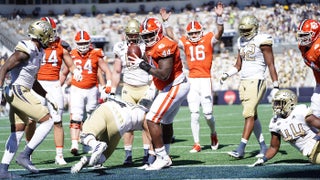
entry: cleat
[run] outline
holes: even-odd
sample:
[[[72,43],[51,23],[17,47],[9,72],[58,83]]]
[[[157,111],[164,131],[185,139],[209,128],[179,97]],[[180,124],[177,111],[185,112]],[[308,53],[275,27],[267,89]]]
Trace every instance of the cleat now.
[[[21,176],[14,174],[11,173],[7,171],[4,171],[4,172],[0,170],[0,179],[10,179],[21,178]]]
[[[213,134],[211,134],[211,149],[213,150],[217,150],[219,146],[219,143],[217,138],[217,134],[215,133]]]
[[[126,158],[123,163],[124,166],[130,166],[134,163],[132,161],[132,156],[126,156]]]
[[[89,166],[93,166],[96,165],[100,158],[102,153],[106,150],[107,146],[108,145],[104,142],[102,142],[98,141],[98,142],[94,148],[92,148],[93,150],[92,154],[89,161]]]
[[[159,170],[164,168],[169,167],[172,165],[172,161],[170,157],[167,155],[166,157],[162,157],[158,156],[157,157],[153,164],[149,165],[145,170]]]
[[[73,154],[75,156],[79,156],[78,149],[77,148],[73,148],[70,150],[71,154]]]
[[[200,144],[194,144],[193,148],[188,152],[193,153],[200,152],[201,151],[201,147]]]
[[[58,154],[55,158],[55,164],[58,165],[65,165],[68,163],[64,160],[63,156],[58,156]]]
[[[144,165],[137,168],[137,169],[144,170],[150,166],[148,164],[144,164]]]
[[[82,168],[88,164],[88,158],[85,156],[83,156],[78,163],[77,163],[71,167],[71,173],[74,174],[80,172]]]
[[[242,159],[244,157],[244,153],[242,154],[238,153],[240,152],[234,151],[229,152],[227,153],[232,157],[236,158],[237,159]]]
[[[29,171],[33,173],[39,173],[39,170],[34,166],[30,160],[30,157],[24,155],[22,151],[16,159],[16,163],[20,165]]]

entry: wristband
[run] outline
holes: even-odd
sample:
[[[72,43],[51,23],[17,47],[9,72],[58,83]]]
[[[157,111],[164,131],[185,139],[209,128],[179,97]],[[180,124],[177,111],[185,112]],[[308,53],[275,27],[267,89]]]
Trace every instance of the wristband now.
[[[150,69],[151,69],[151,65],[147,63],[144,61],[143,61],[139,63],[139,67],[145,71],[149,73]]]
[[[273,84],[273,88],[275,88],[279,89],[279,85],[278,81],[274,81]]]
[[[107,84],[105,85],[106,87],[111,86],[111,80],[107,80]]]
[[[267,159],[264,155],[262,159],[265,163],[266,162],[268,161],[268,157]]]
[[[113,87],[112,86],[110,94],[115,94],[116,90],[116,89],[117,88]]]
[[[223,25],[224,24],[224,20],[223,20],[222,16],[217,16],[216,21],[217,24],[219,25]]]
[[[233,66],[234,67],[232,67],[225,73],[229,76],[228,77],[235,75],[238,71],[238,69],[237,68]]]
[[[168,28],[170,26],[168,21],[164,21],[162,24],[162,25],[164,28]]]

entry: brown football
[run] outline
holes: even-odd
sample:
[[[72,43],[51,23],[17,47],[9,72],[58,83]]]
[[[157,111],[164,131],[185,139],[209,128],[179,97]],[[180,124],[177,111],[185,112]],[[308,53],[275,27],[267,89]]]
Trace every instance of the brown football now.
[[[134,54],[135,54],[140,58],[142,58],[142,53],[140,48],[139,45],[135,44],[131,44],[128,46],[127,55],[130,56],[135,57]]]

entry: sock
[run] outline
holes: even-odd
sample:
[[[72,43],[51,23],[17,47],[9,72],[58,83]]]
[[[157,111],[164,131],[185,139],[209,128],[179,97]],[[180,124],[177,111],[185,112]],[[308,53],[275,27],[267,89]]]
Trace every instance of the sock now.
[[[199,123],[199,113],[191,113],[191,128],[194,141],[195,142],[199,143],[200,142],[199,139],[200,124]]]
[[[167,154],[164,146],[160,147],[162,148],[155,148],[155,152],[157,156],[163,157],[167,156]]]
[[[212,134],[216,133],[215,132],[215,118],[213,116],[209,119],[207,119],[207,122],[206,120],[208,126],[209,126],[211,133]]]
[[[51,130],[53,126],[53,121],[51,117],[49,120],[43,122],[37,127],[33,136],[27,145],[30,149],[36,149],[38,145],[42,142]]]
[[[267,148],[266,143],[265,145],[264,137],[262,133],[261,123],[260,123],[259,119],[256,119],[254,123],[254,133],[257,140],[260,145],[260,149],[262,150]]]
[[[5,164],[1,163],[0,166],[0,172],[8,172],[9,164]]]
[[[15,155],[16,151],[17,152],[19,145],[24,133],[24,131],[19,131],[15,132],[12,132],[8,138],[6,143],[5,146],[5,150],[2,159],[1,163],[4,164],[10,164]]]
[[[169,154],[170,154],[170,144],[164,144],[166,153]]]
[[[56,146],[56,155],[59,156],[63,156],[63,147],[61,146]]]
[[[240,143],[236,151],[241,154],[243,154],[245,150],[245,148],[247,144],[248,140],[242,138]]]
[[[30,157],[34,150],[35,149],[31,149],[30,147],[27,146],[29,145],[25,146],[25,148],[23,152],[25,156]]]

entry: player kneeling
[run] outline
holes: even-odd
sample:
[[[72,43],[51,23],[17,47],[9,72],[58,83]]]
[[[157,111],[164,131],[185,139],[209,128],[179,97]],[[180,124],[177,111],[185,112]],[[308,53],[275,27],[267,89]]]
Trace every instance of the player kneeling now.
[[[102,165],[111,155],[114,151],[118,144],[122,136],[126,132],[136,130],[140,130],[144,129],[147,133],[148,131],[147,126],[145,120],[145,115],[151,105],[151,101],[146,99],[141,100],[138,105],[130,104],[115,98],[109,98],[106,102],[100,105],[84,123],[82,127],[82,132],[80,136],[81,142],[82,144],[87,145],[91,147],[93,151],[90,157],[83,156],[79,162],[74,165],[71,169],[71,173],[77,173],[85,166],[93,166]],[[155,157],[149,156],[150,164],[154,161]]]

